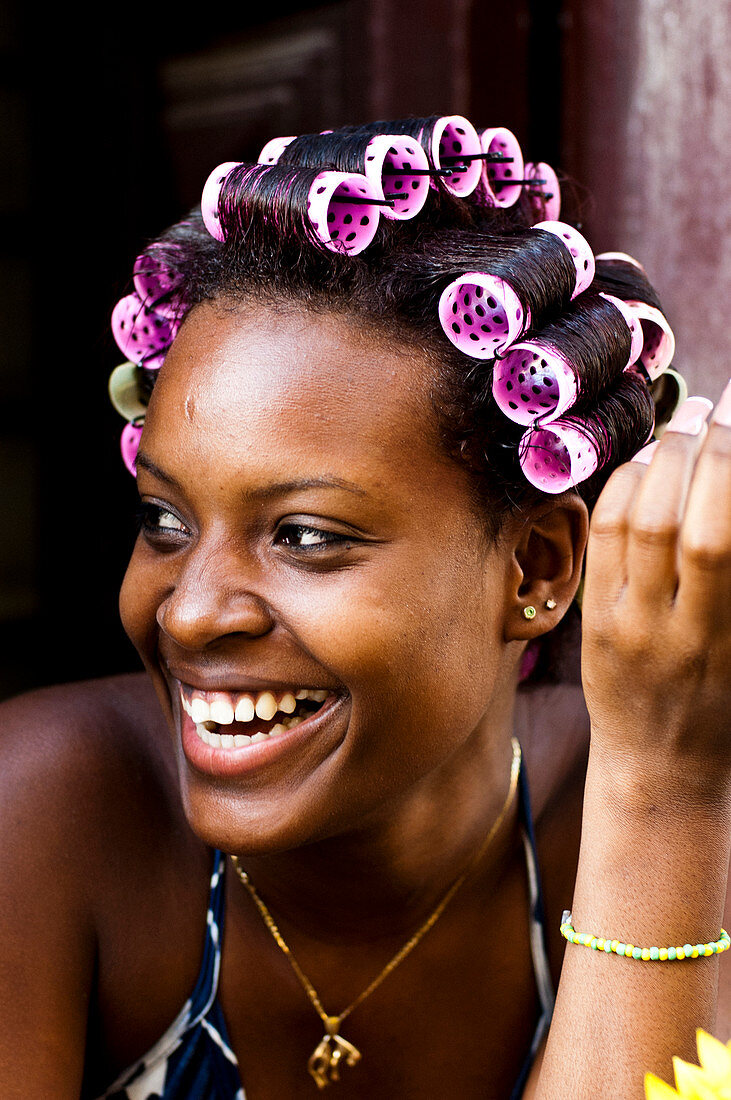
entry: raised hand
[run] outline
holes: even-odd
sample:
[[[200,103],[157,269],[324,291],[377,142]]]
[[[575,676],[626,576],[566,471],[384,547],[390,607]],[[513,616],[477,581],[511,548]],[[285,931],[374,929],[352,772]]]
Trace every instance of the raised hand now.
[[[592,749],[613,754],[618,769],[628,766],[654,783],[684,775],[689,795],[727,794],[731,785],[731,702],[729,690],[729,659],[731,636],[731,387],[729,383],[708,429],[706,421],[713,405],[704,398],[691,398],[680,408],[660,442],[651,445],[612,475],[596,506],[591,523],[583,614],[583,670],[585,694],[592,720]]]

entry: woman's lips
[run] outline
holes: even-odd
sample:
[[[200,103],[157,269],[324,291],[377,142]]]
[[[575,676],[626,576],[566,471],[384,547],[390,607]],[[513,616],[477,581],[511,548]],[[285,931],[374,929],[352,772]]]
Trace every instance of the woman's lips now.
[[[256,716],[247,724],[236,722],[219,725],[211,721],[196,723],[190,712],[191,688],[178,684],[178,713],[181,731],[182,748],[188,762],[198,771],[217,777],[232,777],[242,776],[265,767],[296,751],[312,738],[324,731],[344,706],[347,697],[330,693],[321,704],[318,699],[306,701],[318,708],[314,713],[310,712],[306,716],[282,713],[263,720]],[[245,737],[248,743],[240,744]]]

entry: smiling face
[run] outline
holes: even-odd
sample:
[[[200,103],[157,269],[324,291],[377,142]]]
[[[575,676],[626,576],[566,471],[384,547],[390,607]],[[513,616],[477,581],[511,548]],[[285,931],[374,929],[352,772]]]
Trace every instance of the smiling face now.
[[[487,545],[473,511],[468,474],[442,452],[429,396],[431,367],[417,351],[395,347],[349,318],[253,306],[233,310],[208,302],[192,311],[168,355],[151,399],[137,468],[145,518],[121,591],[123,625],[146,663],[173,730],[186,811],[193,827],[204,839],[232,851],[274,851],[356,828],[380,807],[416,796],[445,770],[460,769],[484,785],[478,766],[486,741],[509,717],[517,653],[503,641],[512,556],[507,548]]]

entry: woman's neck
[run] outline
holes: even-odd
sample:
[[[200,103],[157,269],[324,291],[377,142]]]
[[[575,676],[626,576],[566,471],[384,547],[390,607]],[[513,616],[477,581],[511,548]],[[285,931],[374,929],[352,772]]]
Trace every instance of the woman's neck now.
[[[471,864],[500,813],[508,795],[512,755],[512,713],[503,715],[498,727],[492,718],[489,733],[482,725],[439,770],[430,774],[397,803],[387,803],[351,833],[330,837],[299,849],[273,855],[241,855],[240,862],[277,921],[317,940],[333,943],[410,934],[431,912],[448,889]],[[490,871],[500,866],[512,834],[518,808],[515,797],[480,863],[482,879],[491,878]]]

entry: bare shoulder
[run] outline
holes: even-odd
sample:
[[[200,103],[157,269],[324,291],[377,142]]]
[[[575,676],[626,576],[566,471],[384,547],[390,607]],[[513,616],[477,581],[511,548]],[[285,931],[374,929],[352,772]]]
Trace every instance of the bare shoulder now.
[[[128,829],[139,817],[139,808],[150,804],[149,795],[156,794],[155,804],[175,805],[174,762],[169,737],[153,691],[144,674],[113,677],[41,689],[0,704],[0,802],[16,814],[46,807],[39,825],[47,843],[56,828],[66,830],[73,819],[76,845],[84,845],[86,835],[108,833],[117,807],[125,807]]]
[[[109,1067],[126,1065],[162,1033],[193,984],[204,917],[208,854],[188,829],[179,797],[171,738],[151,688],[143,676],[123,676],[38,690],[0,705],[0,894],[0,986],[10,994],[0,1002],[0,1094],[4,1097],[39,1095],[79,1097],[86,1049],[100,1059],[99,1080],[112,1079]],[[87,1036],[88,1021],[97,1021],[94,1036]],[[106,1034],[124,1037],[115,1047]]]

